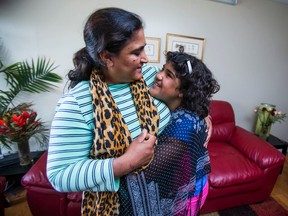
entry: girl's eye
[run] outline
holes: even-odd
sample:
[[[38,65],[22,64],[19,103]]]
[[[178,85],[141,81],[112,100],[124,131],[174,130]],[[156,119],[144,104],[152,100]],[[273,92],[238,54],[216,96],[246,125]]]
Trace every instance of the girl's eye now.
[[[167,77],[172,78],[172,75],[169,73],[167,73]]]

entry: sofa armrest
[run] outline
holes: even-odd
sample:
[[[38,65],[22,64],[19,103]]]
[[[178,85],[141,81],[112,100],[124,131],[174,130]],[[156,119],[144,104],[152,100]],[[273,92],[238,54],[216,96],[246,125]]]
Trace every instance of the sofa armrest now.
[[[285,156],[282,154],[275,148],[272,145],[265,141],[248,131],[238,126],[236,126],[236,128],[229,142],[232,145],[244,154],[251,160],[258,164],[262,169],[277,167],[281,166],[284,164],[285,160]]]
[[[21,182],[22,186],[26,188],[27,187],[33,186],[51,189],[53,189],[53,188],[48,179],[46,173],[47,154],[47,150],[36,162],[26,174],[22,177]]]

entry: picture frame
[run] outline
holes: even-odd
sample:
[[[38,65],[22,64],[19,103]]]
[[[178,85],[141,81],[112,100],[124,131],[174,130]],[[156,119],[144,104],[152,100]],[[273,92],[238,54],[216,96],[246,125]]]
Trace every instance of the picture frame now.
[[[204,50],[205,42],[205,38],[203,38],[188,36],[175,34],[167,33],[166,36],[166,51],[179,51],[179,45],[185,46],[184,47],[184,52],[185,52],[194,56],[201,60],[203,60]]]
[[[150,62],[155,63],[159,63],[160,61],[160,52],[161,38],[153,37],[145,37],[146,41],[145,52],[149,61]]]

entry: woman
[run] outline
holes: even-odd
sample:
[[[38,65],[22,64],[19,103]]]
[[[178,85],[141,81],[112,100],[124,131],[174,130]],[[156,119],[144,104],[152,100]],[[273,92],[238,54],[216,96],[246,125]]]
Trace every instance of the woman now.
[[[210,171],[210,161],[207,150],[203,145],[207,137],[206,130],[206,123],[204,119],[208,114],[209,106],[209,101],[212,95],[219,91],[219,85],[213,77],[211,72],[203,62],[194,57],[182,52],[168,52],[166,63],[163,68],[156,76],[154,84],[150,89],[150,94],[166,103],[172,113],[171,121],[159,137],[158,143],[155,149],[154,159],[148,168],[138,175],[130,174],[127,178],[127,183],[132,205],[125,205],[126,209],[130,209],[127,215],[143,215],[198,215],[208,193],[208,180],[207,175]]]
[[[85,47],[76,53],[73,60],[75,69],[70,71],[68,76],[71,83],[69,92],[62,97],[57,105],[56,112],[51,127],[47,166],[47,173],[49,180],[55,189],[59,191],[83,191],[82,215],[102,215],[106,214],[119,215],[119,197],[117,192],[120,188],[120,177],[136,170],[140,170],[150,162],[154,153],[154,147],[157,133],[161,133],[170,119],[170,111],[164,103],[150,97],[147,86],[151,86],[158,69],[154,67],[146,65],[147,59],[144,49],[146,43],[141,18],[135,14],[118,8],[105,8],[96,11],[89,16],[84,28],[84,35]]]
[[[120,183],[120,177],[146,164],[152,159],[157,130],[161,132],[170,119],[169,109],[161,102],[150,98],[143,76],[147,84],[154,82],[152,77],[147,77],[157,72],[157,68],[151,67],[141,67],[148,61],[144,49],[146,43],[141,19],[137,15],[118,8],[105,8],[94,12],[87,21],[84,30],[84,39],[86,46],[75,54],[74,61],[75,69],[69,72],[72,90],[62,97],[57,106],[57,110],[52,125],[48,153],[47,174],[52,185],[59,191],[86,191],[84,193],[82,213],[86,215],[112,212],[113,216],[118,214],[119,201],[117,195]],[[152,108],[148,111],[144,109],[148,105]],[[133,105],[135,99],[137,103],[137,108]],[[108,202],[112,205],[100,205]],[[96,199],[98,201],[95,208]]]

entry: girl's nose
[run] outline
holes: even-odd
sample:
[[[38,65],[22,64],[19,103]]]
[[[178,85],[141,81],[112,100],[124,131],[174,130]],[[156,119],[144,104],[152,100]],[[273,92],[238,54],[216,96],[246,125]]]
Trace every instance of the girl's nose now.
[[[162,80],[162,73],[160,72],[158,72],[156,76],[156,77],[158,80]]]

